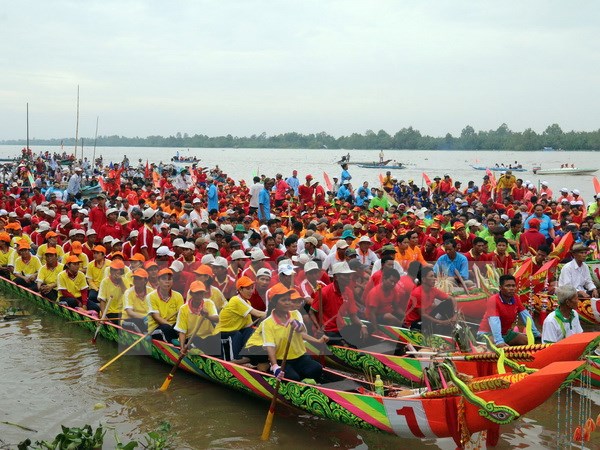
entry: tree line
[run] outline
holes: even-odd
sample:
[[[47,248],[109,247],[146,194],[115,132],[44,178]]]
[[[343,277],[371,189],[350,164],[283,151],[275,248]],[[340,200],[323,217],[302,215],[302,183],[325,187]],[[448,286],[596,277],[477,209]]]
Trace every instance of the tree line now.
[[[423,134],[412,127],[404,128],[392,135],[384,130],[374,131],[368,130],[362,134],[356,133],[346,136],[335,137],[325,132],[305,134],[292,132],[269,136],[265,132],[247,137],[240,137],[229,134],[225,136],[211,136],[200,134],[189,135],[179,132],[171,136],[128,137],[115,135],[109,136],[98,136],[96,146],[135,147],[215,148],[292,148],[315,149],[408,149],[435,150],[540,150],[545,147],[567,150],[600,150],[600,129],[595,131],[574,131],[564,132],[558,124],[551,124],[540,134],[529,128],[521,132],[511,130],[504,123],[495,130],[477,131],[468,124],[457,137],[448,132],[444,137],[435,137]],[[66,146],[74,146],[74,138],[54,139],[37,139],[30,140],[31,145]],[[3,140],[1,144],[25,145],[25,140]],[[93,144],[93,139],[84,139],[84,144],[87,148]]]

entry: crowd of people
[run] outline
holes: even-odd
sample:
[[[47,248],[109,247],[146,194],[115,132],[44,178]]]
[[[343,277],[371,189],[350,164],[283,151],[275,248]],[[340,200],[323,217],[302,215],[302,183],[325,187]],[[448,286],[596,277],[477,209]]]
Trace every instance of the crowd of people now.
[[[0,192],[0,275],[61,304],[81,309],[181,346],[189,342],[206,353],[260,366],[282,377],[280,365],[289,328],[294,330],[285,377],[319,380],[322,366],[306,355],[305,339],[320,345],[329,341],[358,346],[368,342],[379,323],[439,331],[452,326],[456,319],[455,293],[477,284],[477,272],[491,264],[500,274],[500,292],[490,297],[478,331],[489,334],[497,346],[522,344],[525,337],[511,328],[518,315],[525,322],[530,315],[516,294],[515,265],[530,258],[533,268],[540,268],[564,235],[570,232],[574,243],[559,277],[550,271],[545,288],[556,293],[560,307],[548,317],[541,333],[534,327],[534,335],[553,342],[577,328],[572,319],[577,299],[598,296],[598,282],[586,267],[586,259],[598,259],[600,235],[600,193],[586,205],[577,189],[560,188],[556,196],[545,180],[539,190],[530,182],[515,178],[508,170],[496,181],[485,175],[480,185],[470,180],[465,187],[446,173],[421,189],[411,180],[398,180],[388,172],[379,187],[363,182],[355,189],[347,165],[330,186],[324,186],[308,173],[301,182],[297,174],[253,177],[252,183],[237,182],[217,168],[210,170],[193,165],[180,171],[152,165],[110,164],[81,162],[65,167],[52,167],[45,158],[29,158],[8,171]],[[84,186],[100,183],[101,191],[85,198]],[[442,290],[437,287],[442,279],[450,289]]]

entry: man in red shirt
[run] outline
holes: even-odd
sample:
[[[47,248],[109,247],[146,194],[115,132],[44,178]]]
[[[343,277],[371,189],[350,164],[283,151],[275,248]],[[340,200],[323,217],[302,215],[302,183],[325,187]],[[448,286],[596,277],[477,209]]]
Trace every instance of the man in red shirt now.
[[[378,323],[397,326],[402,326],[404,314],[408,298],[403,291],[402,286],[398,283],[400,279],[400,274],[393,268],[387,267],[382,270],[382,282],[370,291],[365,301],[366,307],[366,314],[376,331],[378,328]]]
[[[502,275],[499,280],[500,292],[491,296],[487,301],[487,305],[485,314],[480,324],[478,335],[491,334],[492,339],[497,347],[524,345],[528,344],[526,335],[512,330],[513,325],[518,316],[525,324],[528,318],[531,320],[533,333],[536,338],[540,338],[541,336],[528,312],[522,304],[519,298],[515,296],[517,288],[515,277],[511,275]]]
[[[534,219],[529,220],[529,229],[528,229],[520,235],[519,245],[520,247],[520,251],[523,255],[532,253],[530,248],[537,251],[538,248],[546,243],[546,239],[544,235],[539,232],[540,220],[536,218],[532,218]]]
[[[322,289],[313,293],[313,300],[309,314],[315,328],[322,331],[334,342],[345,344],[358,344],[360,340],[366,339],[369,333],[367,328],[360,320],[357,315],[358,311],[352,293],[349,288],[350,279],[354,271],[350,269],[347,262],[340,262],[333,265],[331,272],[334,281]],[[352,324],[345,326],[344,317],[349,317]]]
[[[465,225],[461,222],[456,222],[453,226],[453,230],[455,235],[455,239],[458,245],[457,249],[461,252],[465,253],[470,251],[473,247],[473,241],[476,236],[472,233],[466,231]]]
[[[124,236],[123,228],[121,224],[117,222],[117,218],[118,210],[115,208],[111,208],[106,211],[106,216],[107,220],[104,225],[101,226],[98,232],[98,238],[102,241],[106,236],[110,236],[116,239],[121,240]]]
[[[90,209],[89,215],[89,219],[91,227],[97,231],[106,223],[106,196],[103,194],[99,194],[96,198],[98,203]]]
[[[149,208],[143,212],[144,225],[137,231],[139,232],[136,244],[133,251],[135,253],[141,253],[145,258],[147,262],[155,257],[155,250],[153,247],[153,242],[155,234],[155,231],[153,226],[156,220],[156,210]]]

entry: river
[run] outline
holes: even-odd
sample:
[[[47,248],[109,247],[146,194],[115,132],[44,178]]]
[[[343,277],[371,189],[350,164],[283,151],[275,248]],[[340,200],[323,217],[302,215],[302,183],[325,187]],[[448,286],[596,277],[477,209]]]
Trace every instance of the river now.
[[[493,166],[497,163],[507,165],[518,161],[528,172],[514,172],[516,176],[537,186],[542,181],[547,180],[557,197],[560,188],[579,189],[586,203],[590,202],[594,193],[591,175],[572,176],[558,175],[539,176],[532,173],[532,167],[556,168],[565,163],[573,164],[577,167],[591,167],[600,168],[600,152],[556,151],[552,152],[534,151],[520,152],[512,151],[435,151],[413,150],[386,150],[384,159],[391,159],[407,165],[406,169],[392,170],[392,175],[406,181],[413,179],[417,185],[422,186],[422,172],[426,173],[432,181],[435,175],[451,174],[454,180],[463,181],[463,190],[470,179],[480,186],[485,171],[473,170],[470,166]],[[327,172],[330,177],[339,176],[340,168],[334,163],[349,152],[353,161],[378,161],[379,152],[370,150],[259,149],[153,148],[127,147],[97,147],[96,157],[103,156],[104,160],[118,162],[126,155],[133,164],[140,159],[144,162],[167,162],[179,152],[182,156],[195,156],[201,159],[201,165],[212,167],[216,164],[230,176],[236,180],[244,179],[249,182],[256,173],[272,176],[279,171],[286,177],[291,175],[292,170],[297,169],[301,180],[309,173],[323,183],[323,172]],[[368,169],[350,166],[355,188],[365,180],[373,185],[379,186],[378,175],[385,172],[380,169]],[[18,155],[22,146],[4,145],[0,147],[0,157],[13,157]],[[60,147],[32,146],[32,150],[36,153],[43,150],[60,151]],[[84,156],[91,160],[93,151],[91,147],[84,147]],[[66,152],[72,152],[73,147],[65,148]],[[78,157],[81,157],[81,148],[78,148]]]
[[[436,448],[447,450],[456,448],[452,440],[446,439],[421,441],[400,439],[386,434],[360,430],[300,413],[282,406],[278,406],[271,441],[263,443],[259,439],[268,407],[268,403],[210,383],[179,371],[166,394],[157,391],[170,368],[146,356],[125,356],[100,374],[98,368],[118,353],[116,344],[99,339],[96,345],[91,345],[89,332],[75,324],[68,324],[63,319],[20,300],[0,296],[0,311],[11,305],[25,309],[30,315],[24,318],[0,322],[0,448],[16,448],[16,444],[28,437],[32,439],[50,439],[60,431],[60,425],[79,426],[89,423],[95,427],[100,423],[113,428],[124,440],[137,439],[166,421],[173,425],[173,448],[184,449],[301,449],[385,449],[409,446],[413,449]],[[526,448],[537,449],[556,448],[556,396],[513,424],[503,427],[498,449]],[[600,394],[593,392],[592,418],[600,412]],[[107,434],[104,449],[115,448],[114,433],[111,429]],[[600,448],[600,432],[595,432],[587,448]],[[22,425],[38,431],[30,432],[1,422]],[[98,402],[107,406],[101,409],[93,409]]]

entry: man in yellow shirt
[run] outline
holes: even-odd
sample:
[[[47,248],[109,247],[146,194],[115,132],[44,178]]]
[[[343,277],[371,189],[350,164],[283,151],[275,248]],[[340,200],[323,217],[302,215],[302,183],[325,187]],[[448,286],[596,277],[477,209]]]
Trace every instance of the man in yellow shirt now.
[[[147,328],[147,322],[149,307],[146,298],[153,290],[148,284],[148,272],[142,268],[132,271],[133,286],[125,291],[123,305],[123,326],[129,328],[133,329],[138,332],[146,332]]]
[[[58,300],[59,304],[63,303],[67,306],[74,308],[79,307],[100,312],[99,307],[94,308],[94,304],[88,304],[88,287],[85,276],[80,270],[80,261],[76,256],[72,255],[65,259],[65,270],[59,273],[57,277]]]
[[[123,309],[123,302],[124,294],[127,289],[123,280],[124,270],[125,266],[123,261],[117,259],[111,262],[109,268],[109,277],[102,279],[98,293],[98,299],[100,303],[101,315],[118,323]]]
[[[10,243],[11,239],[9,234],[5,232],[0,232],[0,277],[9,278],[12,271],[10,266],[15,257],[15,253],[14,249],[10,247]]]
[[[179,293],[172,290],[173,280],[173,273],[171,269],[165,268],[158,271],[158,288],[150,293],[146,298],[148,305],[149,314],[148,323],[148,330],[152,332],[153,338],[163,340],[170,343],[174,339],[178,338],[178,334],[173,327],[176,322],[176,317],[180,307],[184,304],[183,296]]]
[[[93,260],[87,267],[86,274],[86,278],[89,288],[88,305],[88,309],[99,311],[98,298],[98,293],[105,269],[109,266],[110,262],[105,258],[106,250],[104,246],[100,245],[93,246]],[[90,307],[92,304],[96,306],[94,308]]]
[[[38,272],[38,275],[36,281],[38,291],[45,297],[53,301],[56,301],[58,296],[57,283],[58,274],[63,270],[63,265],[58,262],[57,249],[51,247],[46,249],[45,254],[46,260],[46,264],[42,266]]]
[[[87,256],[83,251],[83,246],[81,242],[77,241],[72,241],[71,248],[70,252],[66,253],[65,257],[72,255],[76,256],[81,262],[80,269],[85,275],[89,264],[89,260]]]
[[[208,355],[220,355],[221,351],[221,346],[220,335],[216,334],[215,325],[219,320],[219,316],[216,308],[213,302],[207,297],[208,291],[204,284],[198,280],[191,283],[188,293],[188,299],[184,305],[179,309],[175,330],[179,332],[180,351],[184,351],[186,341],[191,339],[192,345]],[[197,330],[194,336],[194,330]]]
[[[45,236],[46,242],[38,247],[37,252],[37,256],[42,264],[46,264],[45,257],[45,253],[48,248],[55,248],[56,252],[59,262],[64,260],[64,251],[61,246],[58,246],[57,243],[58,234],[53,231],[48,231]]]
[[[249,277],[243,276],[236,281],[236,287],[238,295],[233,296],[221,311],[219,315],[219,323],[216,330],[221,333],[221,339],[229,341],[229,351],[225,352],[224,359],[238,361],[240,352],[253,331],[252,326],[252,317],[262,318],[266,316],[265,312],[253,308],[249,301],[254,291],[254,283]]]
[[[24,240],[20,240],[17,244],[17,255],[14,260],[13,273],[15,283],[32,290],[36,290],[37,286],[35,282],[39,270],[41,266],[41,263],[39,259],[31,254],[31,247],[28,241]]]
[[[217,287],[212,285],[214,278],[214,273],[212,269],[209,265],[203,264],[198,267],[194,272],[197,281],[201,282],[206,286],[208,293],[208,297],[212,300],[216,307],[219,312],[224,308],[227,303],[227,301],[223,293]]]

